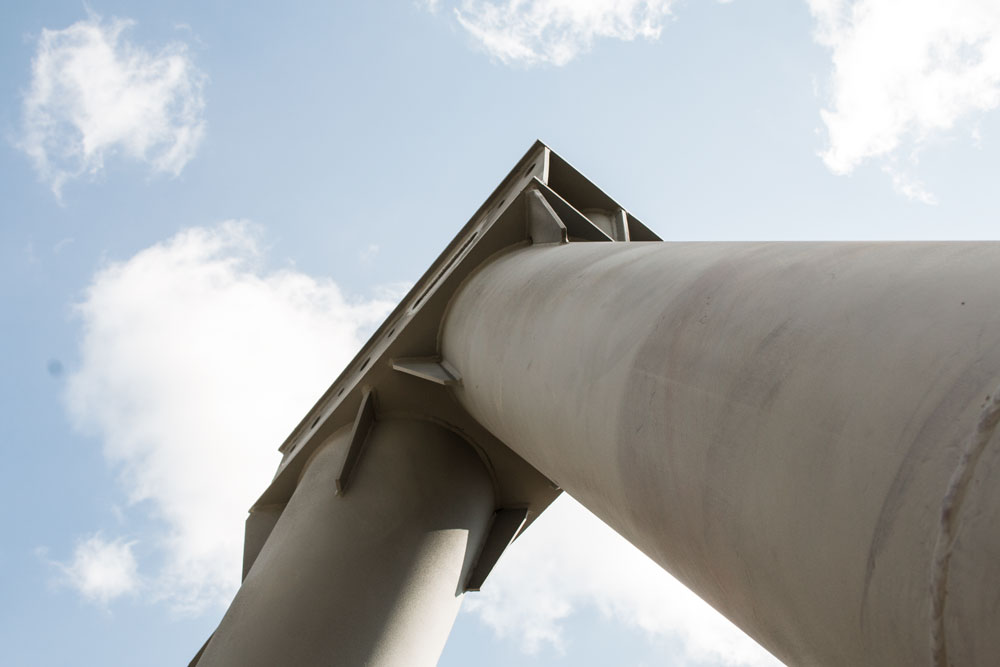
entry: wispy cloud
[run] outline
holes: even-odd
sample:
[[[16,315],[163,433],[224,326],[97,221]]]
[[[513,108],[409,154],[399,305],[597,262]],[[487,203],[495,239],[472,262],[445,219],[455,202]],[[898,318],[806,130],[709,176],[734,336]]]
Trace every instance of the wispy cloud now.
[[[155,172],[178,175],[195,153],[205,132],[203,86],[206,77],[196,68],[184,43],[174,42],[153,53],[127,40],[124,36],[132,21],[116,19],[106,22],[94,15],[61,30],[42,30],[32,64],[32,81],[23,101],[23,127],[18,145],[31,159],[39,175],[58,196],[67,180],[100,173],[109,157],[118,154],[146,164]]]
[[[899,171],[895,165],[890,163],[883,165],[883,172],[887,174],[891,179],[894,190],[909,199],[928,205],[936,205],[938,201],[937,197],[927,189],[923,182],[916,179],[911,175],[904,171]]]
[[[380,251],[380,247],[378,244],[370,243],[365,249],[358,252],[358,258],[359,262],[365,264],[369,263],[377,256]]]
[[[1000,106],[1000,3],[990,0],[808,0],[817,24],[815,39],[831,50],[833,67],[830,88],[829,108],[820,112],[830,143],[821,156],[831,171],[845,175],[867,160],[878,160],[917,150],[933,135],[952,129],[961,121]],[[898,191],[916,200],[930,202],[934,197],[896,165],[888,170]]]
[[[466,598],[463,609],[478,616],[499,635],[519,643],[524,652],[534,653],[547,643],[559,650],[565,648],[564,626],[568,625],[574,612],[586,607],[596,608],[608,618],[653,636],[678,640],[684,648],[684,656],[663,657],[672,664],[707,664],[733,666],[775,667],[782,664],[621,537],[566,495],[557,500],[520,538],[511,545],[479,594]]]
[[[137,563],[132,551],[133,543],[118,539],[111,541],[106,540],[99,534],[95,534],[77,543],[71,560],[66,563],[55,563],[61,572],[61,582],[77,590],[84,598],[99,604],[105,604],[111,600],[126,594],[135,592],[139,586]]]
[[[639,38],[657,39],[670,16],[673,0],[466,0],[453,9],[457,22],[492,56],[506,64],[536,65],[540,64],[565,65],[580,54],[589,50],[596,39],[607,38],[629,41]],[[440,3],[434,2],[429,5],[435,10]]]
[[[106,459],[120,471],[120,480],[133,505],[131,511],[161,527],[141,537],[163,568],[143,575],[148,596],[165,600],[178,610],[196,612],[211,604],[228,602],[239,583],[244,523],[247,509],[268,484],[278,462],[276,448],[360,346],[365,331],[380,322],[395,302],[387,299],[349,300],[334,283],[289,270],[270,272],[260,269],[262,256],[253,226],[235,221],[212,229],[192,228],[101,271],[94,278],[78,308],[84,326],[80,366],[68,379],[68,405],[77,424],[102,438]]]

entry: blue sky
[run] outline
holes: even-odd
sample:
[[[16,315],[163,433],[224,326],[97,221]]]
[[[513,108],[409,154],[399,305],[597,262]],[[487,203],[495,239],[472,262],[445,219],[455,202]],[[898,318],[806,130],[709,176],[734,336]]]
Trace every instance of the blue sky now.
[[[278,464],[277,446],[384,316],[536,138],[542,139],[667,240],[878,239],[996,239],[1000,209],[1000,9],[990,0],[637,1],[561,0],[406,1],[375,3],[175,3],[74,2],[6,3],[0,11],[0,170],[4,370],[2,382],[5,475],[0,552],[0,639],[9,665],[184,665],[214,628],[238,583],[243,514]],[[561,498],[506,555],[482,593],[467,596],[441,665],[759,665],[778,664],[572,501]]]

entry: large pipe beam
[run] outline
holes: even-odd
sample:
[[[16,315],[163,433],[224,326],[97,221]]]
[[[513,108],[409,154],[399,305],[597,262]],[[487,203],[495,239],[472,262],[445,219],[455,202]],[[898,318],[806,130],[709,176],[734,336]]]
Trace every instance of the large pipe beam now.
[[[535,142],[279,448],[283,460],[247,519],[243,588],[194,665],[434,664],[464,591],[479,589],[502,551],[564,488],[789,665],[957,667],[995,666],[1000,650],[1000,403],[1000,243],[661,243],[658,236],[546,146]]]
[[[196,661],[199,667],[272,667],[278,665],[380,665],[406,667],[436,663],[459,609],[460,601],[494,511],[493,481],[470,445],[449,430],[428,422],[405,419],[386,419],[372,426],[347,488],[342,485],[345,456],[357,438],[350,428],[335,434],[312,456],[295,490],[220,625]]]
[[[1000,374],[1000,243],[569,244],[516,249],[481,267],[455,295],[443,325],[441,352],[464,379],[454,390],[464,408],[501,440],[789,665],[993,665],[1000,654],[1000,453],[997,434]]]

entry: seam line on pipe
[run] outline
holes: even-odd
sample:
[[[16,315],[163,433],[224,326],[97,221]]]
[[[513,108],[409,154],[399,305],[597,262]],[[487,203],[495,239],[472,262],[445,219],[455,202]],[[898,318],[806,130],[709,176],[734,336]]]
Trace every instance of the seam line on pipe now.
[[[945,621],[945,611],[950,561],[958,527],[958,519],[977,463],[1000,422],[1000,386],[988,398],[981,411],[975,430],[967,440],[942,500],[938,535],[931,566],[931,634],[930,638],[931,662],[935,667],[947,667],[948,663]]]

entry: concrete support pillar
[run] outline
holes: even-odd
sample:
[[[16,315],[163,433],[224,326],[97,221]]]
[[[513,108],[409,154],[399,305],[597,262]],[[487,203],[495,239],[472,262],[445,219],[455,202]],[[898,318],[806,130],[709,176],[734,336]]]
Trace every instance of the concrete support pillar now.
[[[318,450],[308,464],[297,487],[216,632],[198,661],[198,667],[247,667],[352,665],[407,666],[436,664],[455,619],[466,580],[487,531],[495,507],[492,479],[471,446],[452,432],[429,422],[389,418],[377,422],[372,428],[344,495],[338,495],[336,483],[351,436],[350,429],[342,430]]]
[[[455,392],[463,406],[502,441],[790,665],[992,666],[1000,655],[1000,405],[1000,243],[630,243],[570,243],[515,250],[479,268],[453,297],[442,329],[442,355],[463,377]]]

